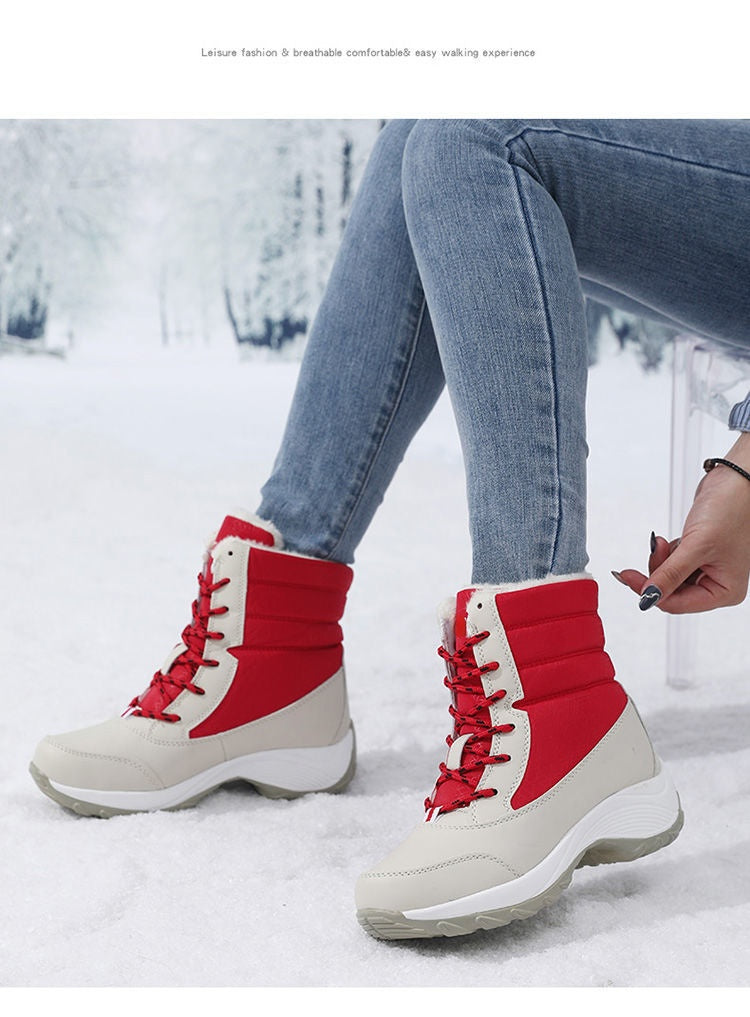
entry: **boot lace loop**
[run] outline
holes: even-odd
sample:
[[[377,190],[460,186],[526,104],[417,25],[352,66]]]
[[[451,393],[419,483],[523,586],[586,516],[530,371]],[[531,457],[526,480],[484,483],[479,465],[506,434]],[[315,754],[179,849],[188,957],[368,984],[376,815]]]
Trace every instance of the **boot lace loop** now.
[[[433,795],[425,800],[425,809],[429,811],[438,806],[439,793],[446,783],[456,783],[456,796],[448,802],[439,801],[440,813],[465,807],[479,799],[493,796],[498,792],[493,788],[478,789],[477,785],[485,766],[510,761],[508,754],[490,754],[489,749],[494,735],[509,733],[515,729],[513,724],[493,725],[489,708],[508,694],[503,688],[486,696],[481,683],[482,674],[498,670],[499,662],[476,663],[473,652],[475,646],[490,636],[487,630],[465,639],[453,654],[441,646],[437,652],[447,663],[448,671],[443,683],[452,692],[453,704],[448,708],[454,723],[454,732],[445,739],[449,748],[458,738],[468,735],[463,746],[461,764],[450,769],[444,761],[440,763],[438,776]],[[458,707],[459,697],[463,706]]]
[[[172,664],[165,675],[161,670],[155,673],[146,691],[132,700],[128,708],[129,714],[173,723],[181,720],[178,714],[164,712],[163,707],[183,691],[188,691],[197,695],[205,695],[205,690],[193,683],[198,667],[218,667],[219,661],[203,657],[208,640],[222,640],[225,633],[208,630],[208,624],[212,617],[225,614],[230,610],[227,606],[210,608],[211,595],[231,581],[228,577],[213,583],[211,576],[200,573],[198,577],[199,593],[192,605],[192,620],[180,635],[185,648]],[[152,690],[156,690],[162,702],[158,709],[149,709],[141,704]]]

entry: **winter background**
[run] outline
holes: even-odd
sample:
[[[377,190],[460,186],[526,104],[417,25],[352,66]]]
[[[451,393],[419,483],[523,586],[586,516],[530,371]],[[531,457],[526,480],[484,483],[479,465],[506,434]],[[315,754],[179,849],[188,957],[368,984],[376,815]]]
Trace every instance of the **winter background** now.
[[[97,820],[75,817],[39,794],[26,769],[41,736],[92,723],[118,712],[143,688],[188,620],[204,542],[232,506],[254,507],[281,434],[304,341],[379,121],[0,121],[0,441],[3,681],[0,849],[6,873],[0,905],[0,984],[7,986],[261,987],[748,986],[750,979],[750,696],[747,680],[748,605],[690,620],[696,644],[679,689],[666,682],[667,618],[638,612],[634,596],[611,578],[610,569],[645,566],[651,529],[668,536],[672,335],[596,305],[590,306],[590,568],[599,581],[608,648],[681,792],[687,825],[674,846],[633,864],[580,870],[557,905],[503,929],[450,940],[382,944],[360,931],[353,912],[353,881],[420,820],[450,726],[437,646],[436,603],[467,584],[470,560],[460,452],[446,396],[417,437],[360,549],[344,627],[350,695],[359,744],[359,769],[347,793],[278,802],[233,785],[189,811]],[[722,423],[710,420],[694,457],[697,484],[703,454],[723,455],[733,440]],[[739,368],[722,398],[743,397],[750,385]]]

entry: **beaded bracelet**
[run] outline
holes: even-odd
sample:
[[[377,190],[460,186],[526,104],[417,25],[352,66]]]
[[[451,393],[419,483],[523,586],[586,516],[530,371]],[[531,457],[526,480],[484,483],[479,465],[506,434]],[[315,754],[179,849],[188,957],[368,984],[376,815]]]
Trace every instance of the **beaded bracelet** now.
[[[709,472],[718,464],[724,465],[732,469],[750,481],[750,474],[740,467],[732,462],[722,458],[710,458],[705,460],[703,467],[706,472]]]

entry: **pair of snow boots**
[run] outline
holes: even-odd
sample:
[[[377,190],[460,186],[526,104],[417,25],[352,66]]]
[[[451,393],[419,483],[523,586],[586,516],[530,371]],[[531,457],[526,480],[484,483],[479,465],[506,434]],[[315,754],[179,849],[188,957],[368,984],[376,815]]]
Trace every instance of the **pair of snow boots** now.
[[[638,714],[614,675],[597,610],[598,593],[594,580],[584,573],[532,583],[462,590],[443,614],[443,645],[453,729],[434,789],[425,802],[425,820],[384,860],[360,877],[355,893],[360,924],[375,937],[390,939],[460,935],[530,916],[560,896],[577,866],[636,859],[672,842],[683,825],[679,797],[653,750]],[[269,798],[344,790],[355,771],[355,738],[347,701],[340,622],[352,576],[349,566],[285,551],[281,535],[267,522],[241,512],[226,518],[206,554],[190,623],[146,690],[120,716],[98,725],[42,740],[30,769],[42,792],[78,814],[108,817],[116,814],[187,807],[227,781],[245,780]]]

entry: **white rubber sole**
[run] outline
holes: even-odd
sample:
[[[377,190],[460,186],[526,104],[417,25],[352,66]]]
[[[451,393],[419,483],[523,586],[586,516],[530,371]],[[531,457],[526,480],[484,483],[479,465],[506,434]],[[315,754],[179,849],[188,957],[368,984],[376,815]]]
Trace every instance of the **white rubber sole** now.
[[[599,804],[578,822],[540,863],[519,878],[479,892],[431,906],[397,912],[365,908],[357,913],[361,925],[371,934],[379,938],[393,939],[459,935],[507,924],[515,919],[529,917],[556,900],[571,881],[574,870],[579,866],[634,860],[667,845],[676,838],[683,824],[683,817],[678,794],[669,776],[663,771],[652,779],[617,792]]]
[[[266,750],[225,761],[175,785],[150,791],[128,791],[91,789],[69,786],[48,778],[32,764],[31,773],[41,790],[60,804],[82,814],[106,817],[119,814],[184,808],[194,804],[204,796],[224,784],[237,781],[245,781],[253,785],[260,793],[272,798],[293,797],[308,793],[340,790],[348,784],[354,773],[356,753],[354,731],[351,727],[344,738],[331,746]]]

